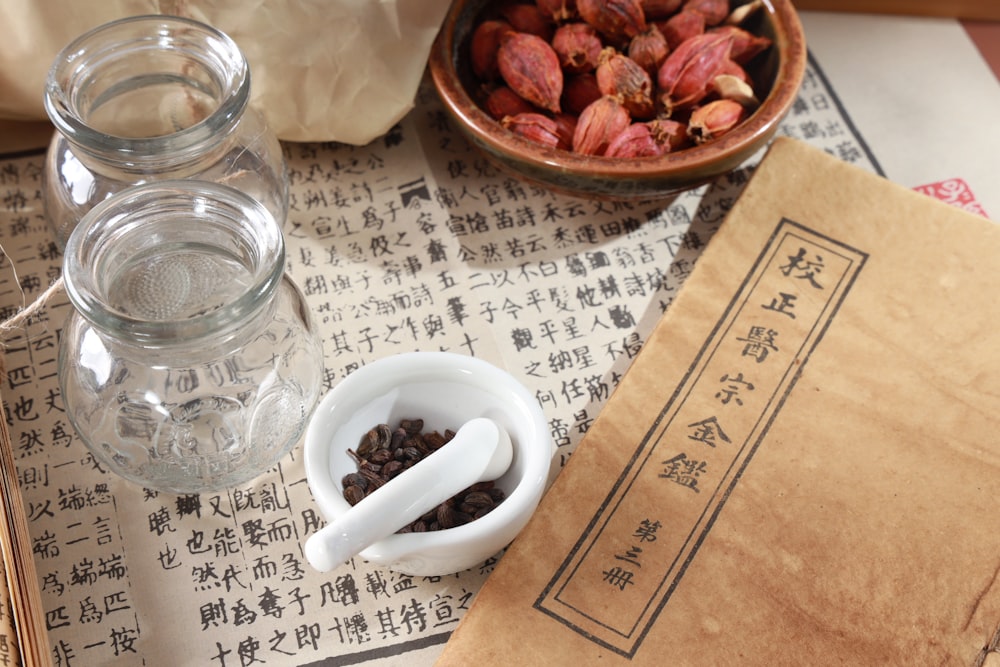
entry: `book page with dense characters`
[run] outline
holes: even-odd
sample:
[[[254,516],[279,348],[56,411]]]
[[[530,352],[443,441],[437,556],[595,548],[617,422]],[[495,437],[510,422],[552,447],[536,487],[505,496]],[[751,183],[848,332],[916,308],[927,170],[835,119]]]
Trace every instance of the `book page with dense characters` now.
[[[593,201],[555,195],[496,170],[461,137],[425,79],[412,112],[388,133],[367,145],[285,143],[291,182],[291,206],[285,229],[288,272],[304,292],[323,342],[326,391],[358,367],[389,354],[417,350],[445,350],[483,358],[511,372],[535,392],[558,449],[556,470],[568,458],[671,302],[753,172],[760,155],[724,177],[667,201],[640,203]],[[85,448],[64,414],[57,377],[57,353],[64,320],[72,307],[58,290],[18,328],[5,332],[3,396],[54,664],[64,667],[91,665],[212,665],[218,667],[432,663],[502,553],[471,570],[444,577],[409,577],[356,559],[326,574],[314,572],[303,557],[302,542],[324,524],[306,483],[299,447],[254,482],[219,493],[179,496],[141,489],[104,470]],[[40,196],[41,150],[0,159],[0,321],[10,319],[39,298],[60,276],[62,258],[44,218]],[[881,175],[879,145],[855,121],[814,53],[797,101],[779,134],[800,139],[854,165]],[[962,172],[919,183],[971,207]],[[16,664],[16,644],[9,633],[0,638],[0,665]]]

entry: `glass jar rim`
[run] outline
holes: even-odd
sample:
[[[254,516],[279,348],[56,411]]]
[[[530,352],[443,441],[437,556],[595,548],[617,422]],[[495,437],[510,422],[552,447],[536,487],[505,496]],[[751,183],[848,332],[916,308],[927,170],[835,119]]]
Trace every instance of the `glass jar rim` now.
[[[68,239],[63,259],[63,280],[68,297],[75,309],[95,327],[114,337],[149,347],[166,347],[210,336],[220,340],[227,338],[269,303],[283,278],[285,266],[285,248],[282,230],[273,215],[257,200],[229,185],[192,180],[165,180],[132,186],[104,200],[85,214]],[[219,249],[241,258],[248,276],[238,292],[222,305],[184,318],[168,319],[144,317],[126,312],[110,300],[108,292],[115,280],[108,270],[119,266],[122,247],[149,253],[164,245],[164,230],[175,230],[179,221],[202,231],[196,242],[205,244],[204,237],[215,232],[220,240]]]
[[[48,71],[45,84],[44,106],[51,121],[59,132],[76,145],[99,157],[109,154],[125,156],[133,162],[161,161],[166,157],[186,158],[189,152],[199,152],[223,140],[235,127],[249,102],[250,92],[250,70],[243,52],[229,35],[209,25],[193,19],[178,16],[149,14],[125,17],[98,26],[78,36],[59,52]],[[197,55],[204,66],[215,74],[220,90],[218,106],[198,122],[171,133],[145,137],[127,137],[100,131],[92,126],[84,119],[76,86],[95,78],[88,66],[100,67],[117,58],[128,57],[128,47],[161,48],[165,45],[185,44],[187,55]],[[201,39],[203,48],[195,49],[189,37]]]

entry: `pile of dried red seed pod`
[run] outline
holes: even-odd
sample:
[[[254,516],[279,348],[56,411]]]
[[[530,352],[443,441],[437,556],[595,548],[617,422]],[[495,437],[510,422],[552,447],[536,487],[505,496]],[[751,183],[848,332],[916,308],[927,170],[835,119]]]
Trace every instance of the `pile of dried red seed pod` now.
[[[374,426],[362,437],[356,450],[349,449],[348,453],[358,466],[357,472],[346,474],[341,481],[344,499],[353,506],[404,470],[414,465],[452,439],[456,432],[448,428],[443,435],[437,431],[423,432],[424,424],[423,419],[401,419],[395,429],[384,423]],[[505,493],[490,480],[471,485],[396,532],[401,533],[434,531],[462,525],[486,515],[505,499]]]
[[[472,31],[469,47],[472,71],[482,85],[482,107],[506,128],[537,143],[582,154],[632,158],[657,156],[716,139],[744,121],[758,103],[746,64],[771,47],[771,39],[742,28],[747,18],[762,7],[762,0],[754,0],[731,9],[729,0],[510,0],[490,8]]]

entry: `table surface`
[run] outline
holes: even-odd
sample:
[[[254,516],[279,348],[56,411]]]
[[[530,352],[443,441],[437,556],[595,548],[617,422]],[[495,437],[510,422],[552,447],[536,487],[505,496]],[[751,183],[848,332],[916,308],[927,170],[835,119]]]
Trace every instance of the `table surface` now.
[[[747,179],[753,164],[663,206],[576,202],[520,185],[491,170],[450,130],[432,93],[422,89],[415,108],[390,140],[358,148],[332,144],[288,144],[294,200],[287,230],[289,272],[303,290],[324,337],[328,387],[360,364],[395,351],[447,348],[474,353],[509,369],[526,382],[544,405],[562,459],[568,456],[693,266]],[[63,665],[249,664],[264,658],[268,665],[340,664],[430,665],[496,560],[454,577],[420,581],[357,562],[324,578],[304,569],[298,542],[319,523],[296,455],[252,486],[198,499],[170,499],[136,491],[97,469],[69,434],[54,399],[54,351],[68,303],[55,299],[6,350],[9,379],[4,389],[52,644]],[[797,108],[782,126],[782,133],[809,142],[864,168],[982,215],[1000,215],[1000,195],[994,188],[1000,157],[1000,134],[993,117],[1000,106],[1000,23],[803,12],[812,59]],[[0,128],[0,135],[33,152],[0,159],[0,248],[0,306],[8,318],[57,276],[60,267],[35,197],[47,123]],[[942,133],[941,126],[978,128],[976,133]],[[916,92],[907,81],[924,83]]]

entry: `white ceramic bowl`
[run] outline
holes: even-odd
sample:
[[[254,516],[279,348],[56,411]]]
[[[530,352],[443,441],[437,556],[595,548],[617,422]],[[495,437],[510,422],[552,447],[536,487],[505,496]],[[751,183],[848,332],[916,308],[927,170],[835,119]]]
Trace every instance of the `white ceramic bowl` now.
[[[491,417],[508,431],[513,445],[513,461],[507,472],[495,482],[508,496],[490,513],[469,523],[449,529],[419,533],[394,534],[371,545],[358,555],[363,559],[403,573],[418,576],[444,575],[471,568],[499,552],[514,539],[530,518],[545,489],[555,448],[543,413],[535,397],[510,374],[482,360],[460,354],[440,352],[410,352],[383,358],[353,371],[325,396],[311,418],[305,437],[304,462],[309,486],[323,516],[330,522],[351,508],[342,495],[341,478],[358,468],[346,449],[356,448],[363,434],[380,422],[394,426],[403,418],[423,418],[425,431],[457,429],[474,417]]]

